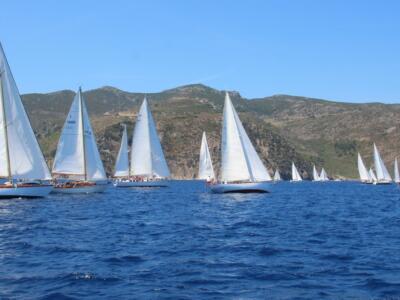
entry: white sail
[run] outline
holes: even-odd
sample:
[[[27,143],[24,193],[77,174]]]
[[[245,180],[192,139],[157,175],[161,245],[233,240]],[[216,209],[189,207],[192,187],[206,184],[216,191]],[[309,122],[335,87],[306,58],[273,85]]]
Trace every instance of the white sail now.
[[[98,150],[94,134],[90,122],[84,99],[80,88],[78,92],[75,96],[61,134],[57,148],[55,159],[53,165],[53,174],[58,175],[73,175],[76,179],[93,180],[102,180],[106,179],[106,175],[104,169]]]
[[[371,168],[370,167],[369,173],[370,181],[375,182],[377,182],[378,181],[376,176],[375,175],[375,174]]]
[[[146,98],[145,98],[139,111],[133,135],[131,151],[131,165],[130,172],[132,176],[145,176],[150,177],[165,178],[170,176],[169,169],[165,159],[157,133],[154,121],[148,106]]]
[[[302,181],[302,178],[297,169],[293,161],[292,164],[292,181]]]
[[[13,77],[2,47],[0,44],[0,117],[0,177],[7,177],[17,179],[51,179],[51,175],[36,138],[21,100],[19,92]]]
[[[392,181],[392,179],[382,159],[376,146],[374,142],[374,162],[377,178],[378,182],[385,181]]]
[[[128,177],[129,175],[129,165],[128,146],[128,142],[126,125],[124,125],[123,133],[120,147],[116,161],[114,177]]]
[[[276,169],[274,176],[274,181],[280,181],[281,179],[281,177],[278,169]]]
[[[215,179],[214,169],[213,168],[211,156],[210,154],[205,132],[203,132],[200,151],[199,165],[199,169],[198,178],[201,179]]]
[[[322,168],[319,178],[320,178],[320,181],[329,181],[329,178],[324,168]]]
[[[394,182],[399,183],[400,183],[400,177],[399,173],[398,164],[397,158],[396,156],[394,163]]]
[[[358,154],[358,162],[357,160],[359,174],[360,178],[361,181],[365,182],[369,182],[373,179],[370,176],[370,174],[365,166],[361,156],[359,152]]]
[[[317,171],[315,165],[313,165],[313,180],[315,181],[319,181],[321,180],[320,176],[319,176]]]
[[[270,181],[271,178],[267,170],[263,164],[245,131],[235,109],[234,108],[228,93],[226,92],[223,116],[222,140],[221,151],[222,162],[221,165],[221,180],[226,182],[239,181],[250,181],[254,182],[263,181]]]

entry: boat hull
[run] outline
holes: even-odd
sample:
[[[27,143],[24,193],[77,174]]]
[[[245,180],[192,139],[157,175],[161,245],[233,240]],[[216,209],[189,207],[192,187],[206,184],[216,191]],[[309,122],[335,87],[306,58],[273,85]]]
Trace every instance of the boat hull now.
[[[53,186],[51,185],[37,185],[39,186],[15,187],[1,187],[0,190],[0,198],[4,199],[11,198],[38,198],[45,197],[53,190]]]
[[[80,194],[99,193],[104,192],[107,187],[107,184],[96,184],[94,185],[71,187],[65,188],[67,187],[55,187],[54,186],[53,193],[70,194]]]
[[[210,186],[211,192],[216,193],[222,194],[223,193],[269,193],[269,192],[271,185],[270,183],[262,182],[258,182],[256,183],[240,183],[214,184]]]
[[[168,187],[168,183],[165,181],[161,180],[159,181],[116,181],[114,184],[115,187],[121,188],[140,187]]]

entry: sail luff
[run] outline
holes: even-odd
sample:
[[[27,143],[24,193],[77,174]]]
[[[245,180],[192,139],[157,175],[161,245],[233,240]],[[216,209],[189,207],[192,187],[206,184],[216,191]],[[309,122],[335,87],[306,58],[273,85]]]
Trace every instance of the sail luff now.
[[[370,174],[365,166],[365,165],[359,152],[358,155],[358,160],[357,162],[360,179],[362,181],[371,181],[372,179],[370,176]]]
[[[293,161],[292,163],[292,181],[302,181],[302,179]]]
[[[83,105],[82,94],[81,87],[79,87],[78,92],[78,96],[81,116],[80,117],[80,128],[82,143],[82,147],[83,165],[84,179],[86,182],[87,178],[87,169],[86,150],[86,146],[84,124]]]
[[[385,165],[381,157],[377,148],[376,144],[374,142],[374,161],[377,179],[379,181],[392,181],[392,179],[388,171],[387,170]]]
[[[202,137],[200,152],[199,159],[199,167],[198,178],[201,179],[215,179],[215,176],[210,153],[205,132],[203,132]]]
[[[3,82],[2,78],[3,72],[0,71],[0,92],[2,112],[2,122],[3,126],[2,126],[4,137],[4,138],[3,142],[5,146],[4,149],[5,149],[6,161],[7,169],[6,167],[7,172],[6,176],[11,182],[11,168],[10,164],[9,147],[8,137],[7,126],[7,122],[6,115],[4,98],[3,93]]]
[[[129,175],[129,163],[128,148],[127,129],[125,124],[122,126],[124,127],[122,136],[121,141],[121,143],[117,158],[116,160],[115,167],[114,177],[128,177]]]
[[[400,177],[399,173],[398,164],[397,157],[395,158],[394,167],[394,180],[396,183],[400,183]]]
[[[316,169],[315,165],[313,165],[313,180],[316,181],[320,181],[321,178],[320,177],[318,174],[317,170]]]

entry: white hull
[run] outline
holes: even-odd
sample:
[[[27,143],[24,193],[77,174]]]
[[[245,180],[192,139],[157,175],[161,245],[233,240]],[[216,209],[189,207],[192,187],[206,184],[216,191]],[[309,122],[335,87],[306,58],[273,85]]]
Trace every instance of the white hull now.
[[[134,187],[168,187],[168,182],[164,180],[160,180],[158,181],[116,181],[114,184],[115,187],[125,188]]]
[[[49,185],[43,185],[43,186],[21,187],[0,188],[0,198],[28,198],[45,197],[53,190],[53,186]]]
[[[239,183],[215,184],[210,186],[212,192],[215,193],[268,193],[271,186],[271,184],[270,183],[262,182],[257,182],[255,183]]]
[[[388,185],[393,183],[390,181],[374,181],[373,184],[376,185]]]
[[[54,187],[53,192],[53,193],[72,194],[80,194],[99,193],[104,192],[107,187],[107,184],[95,184],[97,185],[85,186],[81,186],[73,188]]]

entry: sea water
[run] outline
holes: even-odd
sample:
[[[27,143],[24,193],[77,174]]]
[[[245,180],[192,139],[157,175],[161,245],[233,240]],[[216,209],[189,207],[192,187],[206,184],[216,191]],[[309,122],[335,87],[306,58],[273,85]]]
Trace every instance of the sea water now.
[[[103,194],[83,195],[52,195],[48,198],[31,200],[17,199],[0,201],[0,299],[168,299],[337,299],[394,298],[400,295],[400,191],[396,185],[378,186],[347,182],[314,183],[310,182],[292,183],[286,182],[275,184],[270,194],[209,194],[204,183],[192,181],[172,182],[169,188],[147,189],[118,189],[111,187]]]

